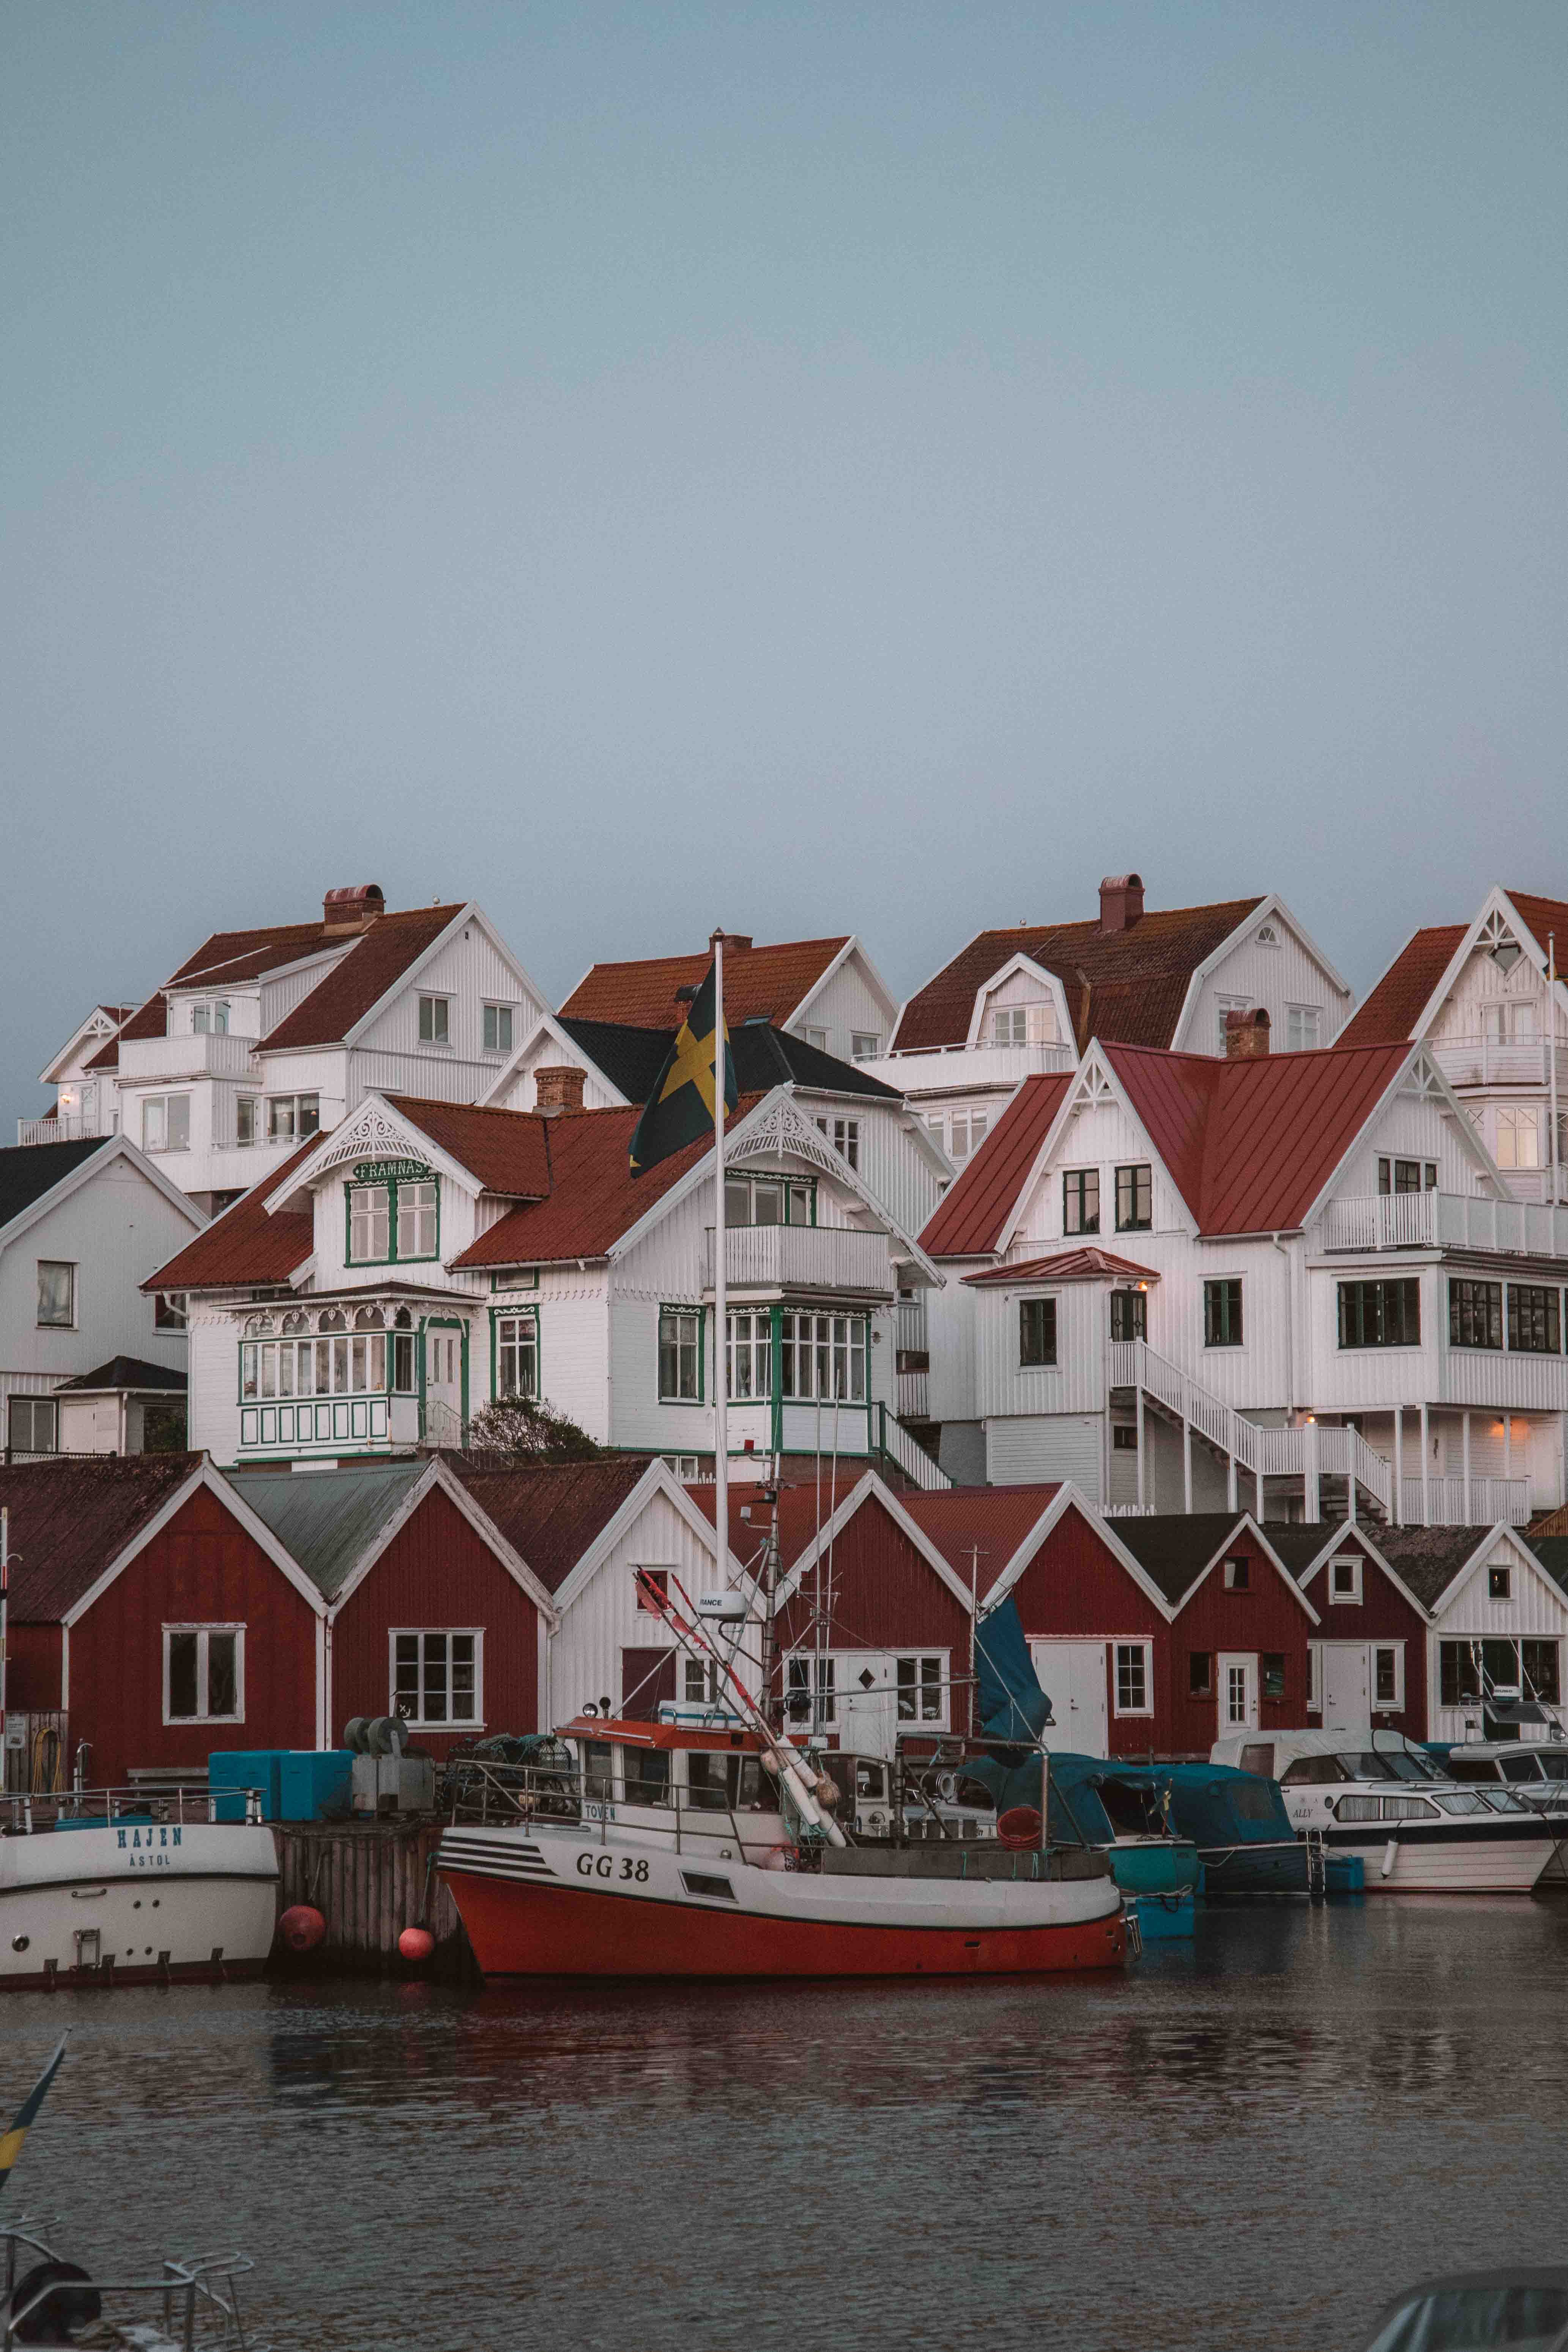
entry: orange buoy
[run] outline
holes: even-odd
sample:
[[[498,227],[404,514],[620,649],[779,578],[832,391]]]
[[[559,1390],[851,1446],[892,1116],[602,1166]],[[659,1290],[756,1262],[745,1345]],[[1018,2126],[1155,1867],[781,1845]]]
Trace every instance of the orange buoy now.
[[[428,1930],[415,1925],[403,1930],[398,1938],[398,1949],[404,1959],[413,1963],[423,1963],[431,1958],[435,1949],[435,1939]]]
[[[320,1911],[308,1905],[295,1905],[284,1911],[279,1922],[279,1932],[291,1950],[302,1954],[314,1949],[325,1937],[327,1923]]]

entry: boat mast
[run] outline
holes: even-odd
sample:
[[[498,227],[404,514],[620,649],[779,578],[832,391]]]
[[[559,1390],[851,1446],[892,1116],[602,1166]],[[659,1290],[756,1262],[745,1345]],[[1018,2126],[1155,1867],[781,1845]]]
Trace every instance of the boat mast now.
[[[8,1543],[8,1509],[0,1506],[0,1759],[4,1754],[4,1737],[6,1717],[6,1659],[9,1548]],[[0,1760],[0,1790],[4,1785],[4,1764]]]
[[[714,1157],[716,1208],[714,1263],[715,1318],[715,1525],[721,1562],[729,1558],[727,1389],[728,1372],[727,1246],[724,1151],[726,1081],[728,1068],[723,992],[723,931],[717,929],[711,935],[715,984],[713,1053]]]

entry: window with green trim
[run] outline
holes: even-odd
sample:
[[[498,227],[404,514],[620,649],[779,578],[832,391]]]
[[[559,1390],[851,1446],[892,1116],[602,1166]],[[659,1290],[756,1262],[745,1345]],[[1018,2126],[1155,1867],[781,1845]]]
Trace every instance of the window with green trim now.
[[[658,1397],[661,1402],[700,1402],[702,1393],[701,1338],[702,1315],[699,1309],[666,1308],[660,1311],[658,1331]]]
[[[862,1318],[839,1315],[785,1312],[780,1318],[780,1394],[786,1399],[864,1402],[867,1397],[868,1322]]]
[[[1100,1174],[1098,1169],[1067,1171],[1063,1177],[1063,1230],[1065,1234],[1097,1234],[1100,1230]]]
[[[347,1262],[352,1265],[433,1260],[438,1254],[438,1182],[435,1180],[414,1180],[404,1178],[375,1183],[351,1184],[347,1187],[348,1214]]]
[[[1243,1343],[1243,1284],[1239,1276],[1205,1280],[1204,1285],[1205,1345],[1210,1348],[1239,1346]]]
[[[772,1398],[772,1321],[770,1310],[764,1309],[729,1315],[729,1393],[731,1400]]]
[[[502,1315],[496,1318],[496,1367],[497,1394],[502,1397],[537,1397],[539,1391],[539,1360],[538,1318],[534,1310],[529,1309],[515,1315]]]
[[[790,1180],[776,1176],[750,1175],[726,1175],[725,1189],[725,1223],[730,1227],[782,1224],[808,1225],[816,1223],[815,1181]]]

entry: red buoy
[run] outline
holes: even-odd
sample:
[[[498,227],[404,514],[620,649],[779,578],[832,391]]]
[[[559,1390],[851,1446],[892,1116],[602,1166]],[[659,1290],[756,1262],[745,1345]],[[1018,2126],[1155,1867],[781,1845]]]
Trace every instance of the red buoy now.
[[[398,1949],[404,1958],[412,1963],[424,1963],[431,1958],[435,1949],[435,1939],[427,1929],[416,1926],[406,1928],[399,1935]]]
[[[326,1934],[326,1921],[320,1911],[308,1905],[295,1905],[285,1910],[279,1922],[279,1932],[290,1949],[300,1954],[312,1950],[321,1943]]]
[[[997,1823],[997,1840],[1004,1847],[1014,1850],[1037,1849],[1041,1841],[1041,1815],[1036,1808],[1025,1805],[1010,1808],[999,1816]]]

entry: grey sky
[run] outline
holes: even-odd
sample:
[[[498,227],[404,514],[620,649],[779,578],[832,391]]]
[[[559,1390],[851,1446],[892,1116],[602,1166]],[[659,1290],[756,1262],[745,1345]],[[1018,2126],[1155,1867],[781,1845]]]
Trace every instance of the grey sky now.
[[[377,878],[393,902],[477,896],[553,998],[595,958],[695,945],[717,919],[767,938],[857,928],[895,988],[913,987],[981,924],[1091,913],[1100,873],[1136,865],[1156,905],[1278,887],[1360,988],[1416,921],[1467,913],[1492,877],[1565,893],[1564,10],[1552,5],[754,6],[180,5],[39,2],[0,15],[0,236],[5,239],[3,1028],[0,1113],[42,1108],[33,1074],[95,997],[145,994],[210,927],[310,912],[326,885]]]

